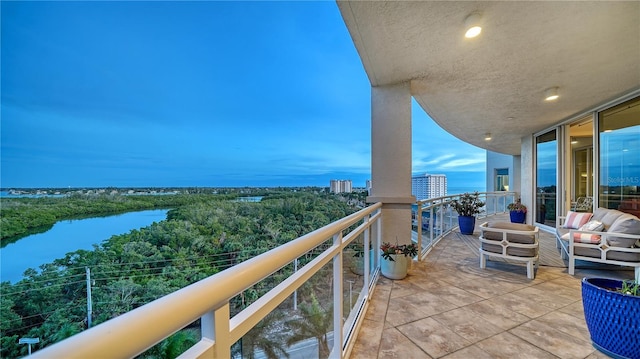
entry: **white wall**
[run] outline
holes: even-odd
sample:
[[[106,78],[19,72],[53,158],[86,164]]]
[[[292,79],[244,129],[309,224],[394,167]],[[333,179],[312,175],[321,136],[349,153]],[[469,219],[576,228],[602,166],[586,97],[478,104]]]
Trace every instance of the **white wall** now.
[[[534,177],[535,179],[533,148],[534,144],[532,135],[521,137],[521,147],[520,166],[521,170],[520,183],[520,188],[525,190],[521,192],[521,202],[526,205],[528,209],[527,216],[527,223],[534,223],[535,217],[535,210],[534,206],[535,202],[535,194]]]
[[[486,187],[487,191],[498,191],[495,187],[495,174],[497,169],[507,168],[509,172],[509,191],[521,192],[521,184],[521,156],[515,156],[502,154],[490,151],[487,151],[486,160]]]

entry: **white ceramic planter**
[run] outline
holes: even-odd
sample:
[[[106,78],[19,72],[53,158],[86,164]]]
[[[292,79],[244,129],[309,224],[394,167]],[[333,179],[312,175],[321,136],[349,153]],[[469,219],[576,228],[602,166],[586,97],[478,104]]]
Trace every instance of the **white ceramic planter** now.
[[[410,262],[412,259],[401,254],[395,254],[390,256],[394,258],[394,261],[392,261],[381,258],[380,266],[382,275],[390,279],[403,279],[407,274]]]

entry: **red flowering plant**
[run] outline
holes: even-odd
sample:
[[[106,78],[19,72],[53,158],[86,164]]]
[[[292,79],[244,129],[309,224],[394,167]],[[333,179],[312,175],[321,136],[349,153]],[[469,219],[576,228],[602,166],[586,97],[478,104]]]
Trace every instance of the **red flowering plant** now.
[[[383,242],[380,248],[382,255],[383,259],[391,261],[395,261],[391,255],[396,255],[403,254],[404,256],[408,256],[413,257],[417,255],[417,245],[413,243],[400,245],[398,244],[393,245],[387,242]]]

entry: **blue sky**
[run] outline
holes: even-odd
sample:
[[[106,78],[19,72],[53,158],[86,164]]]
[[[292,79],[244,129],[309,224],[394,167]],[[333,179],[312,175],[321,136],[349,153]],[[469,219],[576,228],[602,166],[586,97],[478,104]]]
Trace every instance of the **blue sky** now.
[[[328,186],[329,179],[351,179],[357,187],[370,177],[370,84],[335,2],[2,2],[1,103],[1,162],[0,183],[1,187],[205,186]],[[414,103],[413,169],[414,173],[447,173],[450,187],[484,187],[485,151],[448,136]]]

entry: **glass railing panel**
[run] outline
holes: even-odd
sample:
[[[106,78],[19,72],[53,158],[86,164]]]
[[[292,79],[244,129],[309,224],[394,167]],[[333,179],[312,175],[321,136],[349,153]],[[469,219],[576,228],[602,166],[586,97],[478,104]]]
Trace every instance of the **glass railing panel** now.
[[[235,359],[248,358],[292,358],[291,352],[296,348],[291,348],[288,341],[291,336],[291,328],[287,325],[289,318],[297,312],[297,305],[291,298],[287,301],[282,303],[245,334],[242,338],[232,345],[231,350],[231,357]]]
[[[289,331],[287,342],[290,358],[327,358],[333,347],[333,317],[334,313],[333,288],[333,262],[331,261],[325,265],[304,284],[298,290],[296,310],[290,312],[285,324]]]
[[[294,358],[317,357],[318,353],[324,353],[329,347],[326,335],[319,335],[320,331],[332,334],[333,298],[332,294],[333,262],[332,260],[320,268],[312,277],[298,288],[291,288],[292,292],[289,296],[232,346],[232,358]],[[255,285],[247,289],[230,301],[232,313],[232,317],[237,314],[233,308],[245,308],[254,301],[263,296],[269,291],[298,271],[302,271],[307,266],[313,265],[313,260],[333,245],[332,237],[294,261]]]
[[[348,317],[362,288],[366,287],[364,281],[365,271],[371,272],[374,261],[372,249],[364,250],[364,232],[355,239],[343,253],[343,281],[344,311],[343,316]],[[365,268],[365,255],[369,257],[368,260],[369,266]]]
[[[368,280],[367,286],[369,287],[373,284],[375,284],[376,280],[375,275],[377,270],[379,270],[380,261],[381,261],[379,244],[378,246],[372,241],[374,248],[370,249],[370,263],[369,268],[370,268]]]

